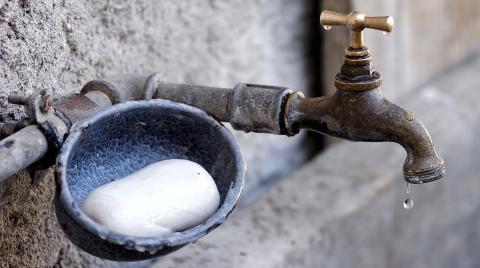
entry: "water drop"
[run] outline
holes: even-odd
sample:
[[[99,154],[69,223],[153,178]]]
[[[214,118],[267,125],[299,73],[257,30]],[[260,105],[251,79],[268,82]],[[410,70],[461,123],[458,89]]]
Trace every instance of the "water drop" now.
[[[413,208],[414,202],[413,203],[413,199],[410,198],[406,198],[403,203],[403,207],[408,210],[411,210],[409,209]]]
[[[332,26],[328,25],[322,25],[323,28],[328,31],[329,30],[331,30]]]
[[[383,31],[382,32],[384,36],[388,36],[390,33],[391,32]]]
[[[407,188],[406,193],[409,194],[410,192],[410,183],[407,182]]]

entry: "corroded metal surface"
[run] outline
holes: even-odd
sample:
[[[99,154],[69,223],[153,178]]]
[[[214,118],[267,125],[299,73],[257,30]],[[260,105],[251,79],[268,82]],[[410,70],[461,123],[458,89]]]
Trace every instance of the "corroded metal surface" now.
[[[366,47],[362,47],[361,49],[354,49],[350,47],[346,49],[346,54],[344,58],[344,62],[339,73],[335,76],[334,83],[335,87],[339,89],[360,91],[378,88],[382,82],[382,77],[374,68],[371,62],[371,57]]]
[[[43,91],[39,91],[28,97],[17,96],[15,95],[9,96],[9,101],[16,104],[25,105],[29,119],[25,119],[18,122],[5,123],[0,126],[1,133],[10,135],[0,142],[0,181],[7,178],[23,169],[28,167],[33,170],[38,170],[45,169],[53,164],[57,153],[65,138],[68,133],[71,124],[91,114],[99,111],[102,107],[84,95],[74,94],[61,100],[54,105],[52,99]],[[102,103],[108,107],[106,97],[96,94],[97,99],[102,99]],[[25,123],[32,124],[37,124],[26,127]]]
[[[233,128],[248,132],[257,132],[279,134],[286,134],[283,117],[284,117],[284,109],[288,96],[294,91],[290,89],[282,87],[247,84],[238,84],[234,88],[229,109],[230,115],[229,120]]]
[[[428,132],[421,122],[416,119],[413,114],[392,103],[382,96],[378,88],[381,84],[382,78],[380,74],[374,70],[368,50],[363,44],[363,30],[367,28],[379,30],[387,33],[393,30],[393,18],[388,16],[380,17],[367,17],[362,13],[355,11],[345,15],[329,11],[323,11],[319,20],[326,30],[336,25],[346,26],[350,30],[351,41],[344,58],[344,63],[334,80],[337,91],[332,97],[306,99],[299,95],[292,95],[292,99],[288,101],[287,122],[287,129],[294,133],[298,128],[311,129],[329,135],[353,141],[389,141],[397,143],[403,146],[407,153],[403,169],[404,177],[407,182],[418,184],[439,179],[445,176],[445,165],[443,159],[437,155]]]
[[[192,105],[206,112],[221,121],[229,121],[230,116],[229,113],[229,106],[232,93],[232,89],[211,87],[193,85],[166,83],[168,82],[160,82],[155,90],[154,98],[159,98]]]
[[[249,132],[281,134],[290,134],[286,131],[284,118],[286,101],[294,91],[288,88],[275,86],[248,84],[239,84],[232,88],[224,88],[170,83],[158,80],[159,75],[155,73],[148,76],[129,78],[111,83],[103,81],[91,81],[82,89],[82,93],[86,93],[92,90],[100,91],[110,96],[115,96],[114,103],[127,101],[133,99],[142,99],[150,97],[169,100],[194,106],[206,112],[221,122],[230,122],[234,129]]]
[[[386,141],[396,142],[404,147],[407,153],[407,158],[404,165],[404,178],[411,183],[422,183],[438,179],[444,176],[445,172],[444,161],[436,154],[429,134],[421,122],[416,119],[413,114],[392,103],[382,96],[378,89],[363,91],[356,91],[338,90],[332,97],[304,98],[296,94],[292,96],[287,113],[287,129],[293,132],[303,128],[319,132],[323,134],[353,141],[377,142]]]
[[[29,126],[20,130],[14,134],[0,141],[0,166],[1,170],[0,175],[0,181],[4,180],[33,163],[41,158],[47,153],[48,147],[47,139],[44,136],[41,130],[36,126]]]
[[[61,100],[54,105],[56,110],[58,111],[68,119],[70,124],[72,124],[88,116],[89,115],[99,111],[101,108],[93,101],[84,95],[80,94],[73,94]]]
[[[103,81],[91,80],[93,81],[91,81],[84,85],[80,92],[80,94],[86,95],[87,93],[92,92],[101,92],[108,96],[113,104],[114,104],[119,102],[120,98],[119,94],[117,90],[114,90],[115,86],[110,83]]]

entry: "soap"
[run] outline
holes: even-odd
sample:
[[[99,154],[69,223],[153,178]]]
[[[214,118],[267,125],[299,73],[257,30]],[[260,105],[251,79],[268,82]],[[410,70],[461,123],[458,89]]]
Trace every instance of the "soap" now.
[[[114,231],[122,234],[143,237],[152,237],[185,230],[200,224],[216,212],[219,206],[220,196],[213,178],[202,166],[192,161],[180,159],[170,159],[151,164],[125,177],[99,187],[89,193],[82,204],[82,209],[90,218]]]

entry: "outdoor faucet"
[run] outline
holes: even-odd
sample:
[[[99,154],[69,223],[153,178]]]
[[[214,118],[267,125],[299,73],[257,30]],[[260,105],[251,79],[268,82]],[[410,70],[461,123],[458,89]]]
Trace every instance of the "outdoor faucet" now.
[[[286,121],[287,131],[292,134],[303,128],[310,129],[328,135],[354,141],[380,142],[385,141],[395,142],[403,146],[407,154],[403,169],[404,178],[407,182],[415,184],[433,181],[442,178],[445,174],[445,168],[444,161],[436,153],[429,134],[423,124],[415,118],[413,114],[394,104],[384,97],[378,88],[382,81],[381,75],[372,68],[370,52],[363,44],[363,29],[370,28],[387,32],[391,32],[393,27],[393,19],[389,17],[367,17],[362,13],[355,11],[347,15],[323,10],[319,21],[326,30],[335,25],[345,25],[350,31],[351,44],[346,50],[343,65],[334,80],[337,90],[332,97],[304,98],[300,91],[291,95],[286,106]]]

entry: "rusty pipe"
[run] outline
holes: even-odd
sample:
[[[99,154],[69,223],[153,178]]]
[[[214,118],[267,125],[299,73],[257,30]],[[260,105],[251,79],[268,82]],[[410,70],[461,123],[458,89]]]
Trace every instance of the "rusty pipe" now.
[[[294,93],[290,89],[282,87],[258,85],[254,84],[238,84],[232,89],[205,87],[167,83],[159,83],[155,91],[154,97],[180,102],[192,105],[203,110],[217,118],[218,120],[230,123],[234,129],[250,132],[281,134],[286,134],[284,122],[284,108],[289,94]]]
[[[48,128],[35,125],[29,125],[10,135],[0,141],[0,181],[4,180],[44,158],[48,151],[53,149],[51,139],[55,139],[51,133],[44,133],[49,129],[55,129],[54,125]],[[51,120],[50,124],[63,124],[70,125],[103,108],[112,105],[108,96],[100,92],[93,91],[85,94],[74,94],[65,98],[54,104],[55,108],[55,114],[50,116],[55,116],[55,120]],[[11,99],[15,101],[22,98],[12,97]]]
[[[42,131],[36,125],[32,125],[24,128],[0,141],[0,181],[2,181],[22,170],[43,157],[48,152],[48,143]]]
[[[86,84],[81,91],[84,95],[92,91],[100,91],[111,97],[113,103],[119,103],[132,100],[159,98],[191,105],[201,109],[220,121],[229,122],[234,129],[250,132],[281,134],[287,134],[284,123],[284,109],[288,96],[294,91],[289,88],[251,84],[238,84],[232,88],[224,88],[162,82],[158,72],[142,78],[137,76],[112,82],[100,81],[92,81]]]
[[[230,121],[229,105],[230,107],[230,100],[232,96],[233,90],[228,88],[221,88],[201,86],[160,82],[155,90],[154,98],[159,98],[177,102],[190,104],[214,116],[218,121]]]

